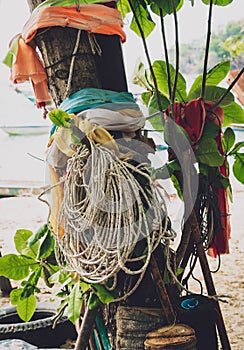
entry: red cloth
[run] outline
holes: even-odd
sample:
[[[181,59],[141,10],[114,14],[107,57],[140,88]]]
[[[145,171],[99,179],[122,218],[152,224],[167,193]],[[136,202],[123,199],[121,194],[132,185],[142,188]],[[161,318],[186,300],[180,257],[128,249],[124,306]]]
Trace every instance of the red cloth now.
[[[214,103],[209,101],[204,101],[200,98],[186,103],[174,103],[174,121],[179,125],[187,132],[192,142],[193,146],[198,142],[201,137],[205,123],[212,121],[221,127],[223,120],[223,110],[219,107],[216,108],[208,114],[207,111],[212,107]],[[219,229],[215,229],[213,242],[212,242],[208,251],[208,255],[215,257],[219,254],[224,254],[229,253],[229,248],[228,241],[230,237],[229,207],[228,204],[227,192],[225,189],[212,186],[212,190],[218,200],[220,215],[220,222]],[[220,154],[224,155],[221,139],[222,131],[220,130],[215,140],[216,140]],[[226,161],[218,168],[223,176],[227,176]],[[171,117],[171,108],[170,105],[166,111],[166,117]]]

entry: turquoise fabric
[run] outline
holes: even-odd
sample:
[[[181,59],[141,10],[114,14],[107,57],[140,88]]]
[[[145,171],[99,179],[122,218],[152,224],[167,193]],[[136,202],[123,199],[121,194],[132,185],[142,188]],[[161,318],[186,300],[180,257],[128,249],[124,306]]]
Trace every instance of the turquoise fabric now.
[[[78,113],[84,110],[99,107],[107,106],[107,109],[115,110],[127,108],[139,110],[139,106],[136,103],[134,98],[132,94],[128,92],[116,92],[114,91],[95,88],[86,88],[76,92],[66,99],[60,104],[59,108],[69,113]]]

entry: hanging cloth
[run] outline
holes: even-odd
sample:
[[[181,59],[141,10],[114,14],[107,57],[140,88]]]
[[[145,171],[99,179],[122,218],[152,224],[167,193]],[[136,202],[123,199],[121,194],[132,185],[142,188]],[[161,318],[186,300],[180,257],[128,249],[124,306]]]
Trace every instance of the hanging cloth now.
[[[38,29],[56,26],[69,27],[87,31],[93,33],[112,35],[116,34],[120,36],[123,42],[127,39],[122,28],[123,24],[122,18],[120,12],[116,9],[97,4],[86,4],[79,7],[80,11],[77,11],[76,5],[70,6],[57,6],[45,7],[33,12],[29,19],[24,26],[22,32],[23,37],[28,44],[35,36],[38,30]]]
[[[78,91],[71,95],[60,104],[59,108],[69,113],[78,113],[85,110],[98,107],[100,108],[104,107],[104,108],[112,110],[121,109],[127,108],[137,110],[135,111],[140,111],[139,107],[136,103],[132,93],[126,92],[118,92],[110,90],[101,89],[95,88],[85,88]]]
[[[11,68],[11,78],[14,83],[21,83],[25,81],[31,80],[36,98],[36,103],[38,108],[42,107],[52,100],[48,90],[47,78],[44,66],[34,46],[28,45],[34,38],[39,29],[54,26],[70,27],[95,33],[111,35],[118,34],[124,43],[126,36],[122,29],[123,23],[120,12],[116,9],[97,4],[87,4],[85,5],[80,5],[80,11],[77,11],[76,6],[64,6],[45,7],[34,11],[24,26],[22,33],[12,40],[9,51],[3,61],[7,65]]]
[[[193,145],[194,146],[200,140],[205,123],[212,121],[221,127],[223,120],[223,110],[219,107],[215,108],[212,113],[208,113],[208,112],[214,103],[209,101],[205,101],[201,98],[185,103],[174,103],[174,121],[183,128],[188,134]],[[220,213],[218,229],[214,233],[214,238],[208,250],[208,254],[213,257],[215,257],[219,254],[224,254],[229,253],[229,246],[228,241],[230,237],[229,207],[228,203],[227,192],[224,188],[218,188],[211,185],[213,193],[218,200],[219,210]],[[222,132],[221,129],[215,139],[217,143],[220,154],[225,155],[222,147],[221,136]],[[226,162],[224,161],[223,165],[218,168],[223,176],[227,176]],[[170,105],[166,111],[166,123],[171,113]]]

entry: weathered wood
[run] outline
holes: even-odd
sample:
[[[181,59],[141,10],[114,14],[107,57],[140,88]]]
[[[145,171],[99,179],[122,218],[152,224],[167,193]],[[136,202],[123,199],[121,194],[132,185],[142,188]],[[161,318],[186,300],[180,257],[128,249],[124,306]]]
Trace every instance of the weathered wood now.
[[[116,335],[116,349],[119,350],[125,349],[129,350],[144,349],[144,342],[146,338],[146,334],[150,331],[154,330],[167,323],[164,313],[162,309],[137,307],[129,307],[119,306],[117,310],[116,317],[116,326],[117,330]]]
[[[175,349],[180,350],[196,350],[196,346],[197,340],[195,336],[195,333],[193,329],[187,325],[183,324],[175,324],[177,325],[165,326],[160,328],[147,334],[146,339],[144,343],[145,347],[145,350],[154,350],[158,349],[173,350]]]
[[[98,311],[98,307],[92,310],[90,310],[87,308],[83,317],[77,340],[75,346],[75,350],[86,350],[89,343],[89,340],[94,328],[95,320]]]
[[[150,263],[150,267],[152,278],[154,282],[154,284],[158,293],[159,299],[166,318],[168,323],[169,324],[173,324],[175,321],[175,314],[167,291],[160,272],[157,262],[153,254],[151,257]]]

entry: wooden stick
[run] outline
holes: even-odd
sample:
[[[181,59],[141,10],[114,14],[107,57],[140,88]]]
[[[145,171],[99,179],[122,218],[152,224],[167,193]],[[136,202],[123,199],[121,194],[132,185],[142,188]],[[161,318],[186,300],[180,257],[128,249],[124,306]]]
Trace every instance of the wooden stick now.
[[[210,296],[216,296],[216,292],[208,262],[203,245],[201,242],[201,237],[198,224],[197,226],[197,220],[195,212],[193,211],[192,219],[192,223],[194,227],[192,234],[193,239],[196,244],[197,254],[199,258],[201,268],[205,282],[209,297]],[[216,313],[216,323],[221,343],[222,347],[222,350],[231,350],[229,341],[224,322],[222,314],[218,300],[214,300],[215,307]]]
[[[88,346],[90,337],[92,332],[94,328],[95,320],[98,310],[98,308],[91,310],[87,307],[84,316],[82,320],[81,326],[75,346],[75,350],[86,350]]]
[[[150,265],[151,275],[154,282],[156,286],[161,305],[165,315],[168,324],[174,324],[175,320],[175,314],[170,300],[163,280],[156,260],[153,254],[152,255],[150,261]]]

